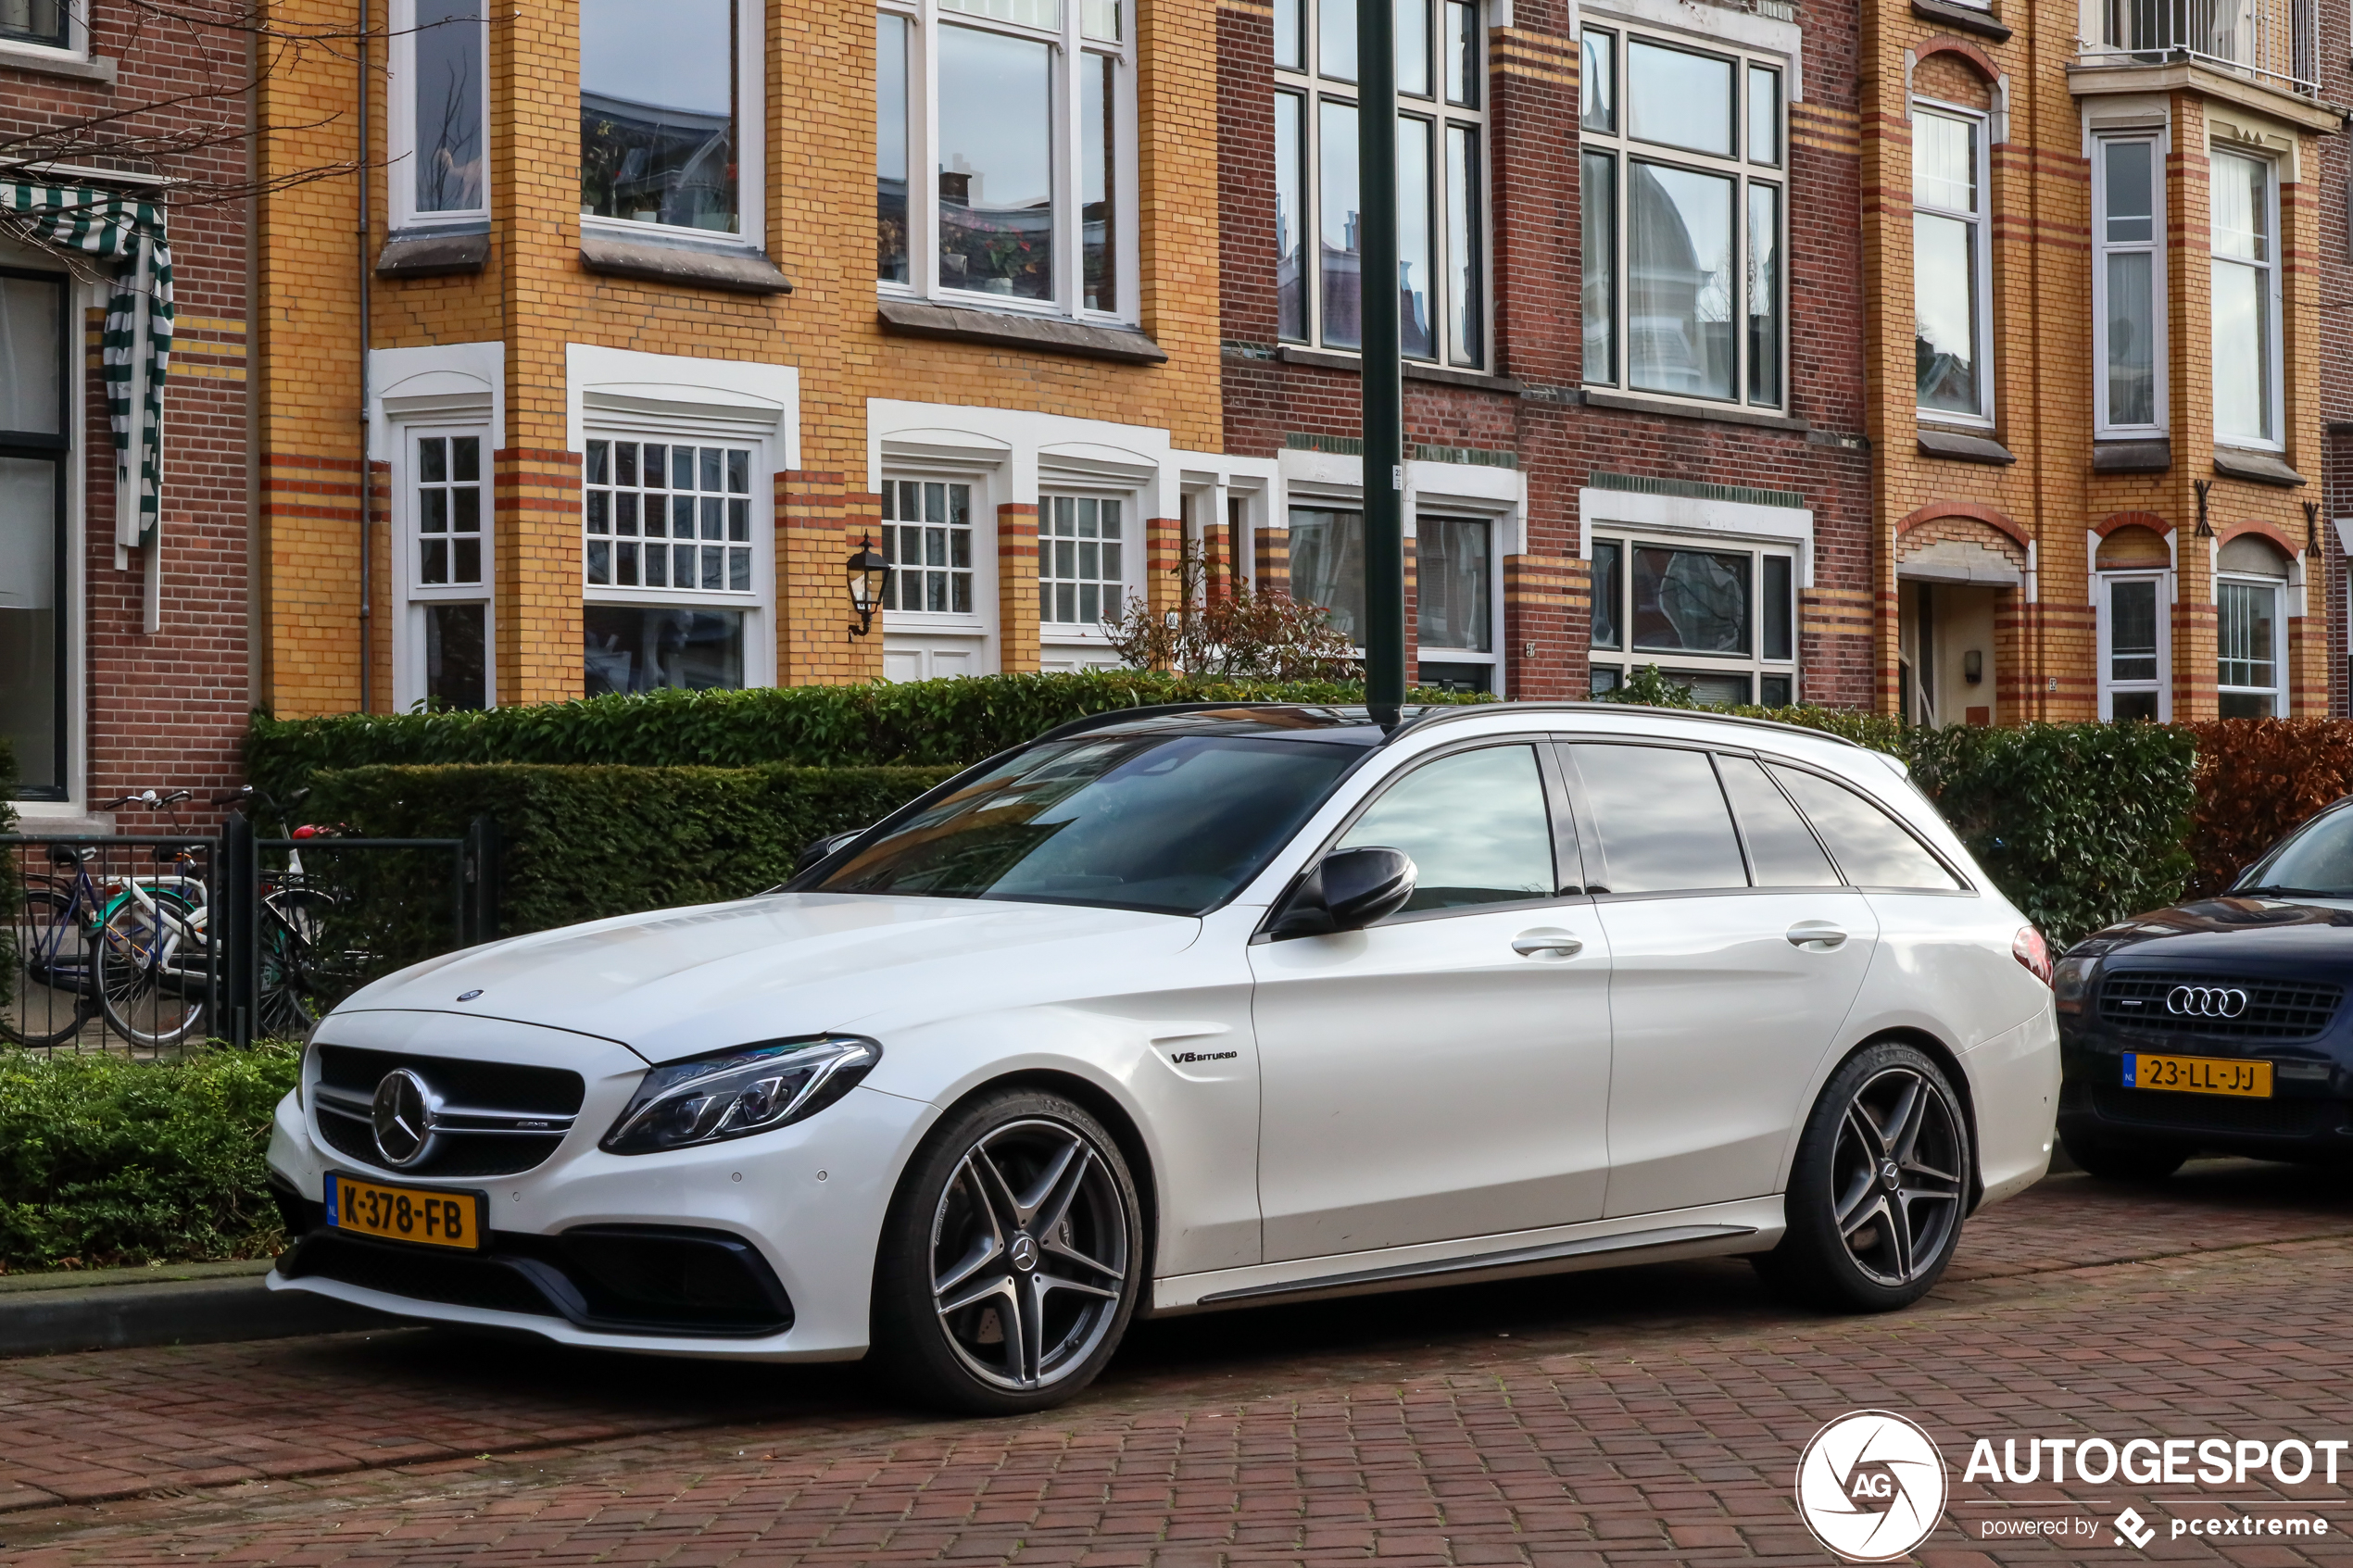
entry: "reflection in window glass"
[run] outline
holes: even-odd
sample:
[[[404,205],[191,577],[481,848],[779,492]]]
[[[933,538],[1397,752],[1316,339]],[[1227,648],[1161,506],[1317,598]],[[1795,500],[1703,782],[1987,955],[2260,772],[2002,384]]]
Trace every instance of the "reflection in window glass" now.
[[[938,30],[940,283],[945,287],[1040,300],[1053,297],[1051,48],[1043,43],[950,24]]]
[[[1921,409],[1977,416],[1984,412],[1977,333],[1981,312],[1978,219],[1977,150],[1978,122],[1917,110],[1912,117],[1917,398]]]
[[[2158,629],[2156,604],[2157,582],[2144,579],[2113,583],[2110,586],[2110,679],[2120,682],[2154,681],[2157,677]]]
[[[591,603],[584,607],[585,696],[660,690],[741,689],[744,684],[744,612]]]
[[[885,12],[877,17],[877,110],[876,124],[877,235],[877,279],[905,283],[911,280],[908,225],[908,140],[909,123],[908,82],[910,19]]]
[[[1580,72],[1580,122],[1583,128],[1608,133],[1616,131],[1615,57],[1615,35],[1587,27],[1583,31]]]
[[[1349,0],[1317,6],[1318,28],[1317,69],[1322,76],[1353,82],[1357,72],[1356,8]]]
[[[952,483],[885,480],[882,495],[882,553],[893,567],[884,597],[885,608],[908,611],[963,614],[974,613],[972,524],[969,484]]]
[[[1720,755],[1715,759],[1748,848],[1755,885],[1768,887],[1838,886],[1840,878],[1802,818],[1755,759]]]
[[[1726,802],[1705,753],[1640,746],[1582,745],[1569,747],[1581,778],[1606,867],[1605,890],[1618,894],[1747,886],[1749,882]]]
[[[436,710],[478,710],[489,707],[489,666],[486,630],[487,607],[481,604],[428,603],[423,607],[425,619],[425,696],[429,709]]]
[[[1480,306],[1483,295],[1480,276],[1479,154],[1476,130],[1452,125],[1446,131],[1450,173],[1447,182],[1447,250],[1453,307],[1452,340],[1453,363],[1475,367],[1482,363],[1483,326]]]
[[[484,206],[484,144],[483,140],[484,31],[480,0],[417,0],[412,56],[415,79],[409,102],[415,145],[415,203],[418,213],[473,211]],[[0,0],[0,31],[4,31],[10,0]]]
[[[1041,622],[1089,627],[1120,615],[1125,608],[1123,503],[1118,498],[1049,496],[1042,501],[1039,529],[1038,584]]]
[[[1290,510],[1289,536],[1291,595],[1299,603],[1327,608],[1335,629],[1360,645],[1365,616],[1365,569],[1363,513],[1295,508]]]
[[[1793,657],[1793,558],[1786,556],[1769,555],[1760,558],[1762,580],[1762,656],[1767,659],[1786,660]]]
[[[1319,229],[1323,341],[1333,346],[1354,348],[1361,346],[1361,243],[1358,204],[1359,182],[1356,108],[1325,99],[1318,103],[1322,202]],[[1343,7],[1327,6],[1321,8],[1326,15]]]
[[[1423,647],[1490,651],[1490,612],[1491,589],[1491,525],[1484,521],[1425,517],[1416,519],[1416,586],[1418,645]]]
[[[1274,63],[1280,68],[1297,69],[1303,66],[1303,0],[1276,0],[1274,22]]]
[[[2215,434],[2219,438],[2269,442],[2275,438],[2271,404],[2271,321],[2270,164],[2258,160],[2218,152],[2209,158]]]
[[[2272,717],[2276,709],[2275,621],[2279,590],[2268,584],[2226,581],[2218,583],[2218,684],[2223,689],[2219,698],[2221,718]]]
[[[483,580],[483,520],[480,436],[426,436],[417,439],[417,478],[414,489],[417,583],[421,585],[445,586],[479,584]]]
[[[1475,6],[1465,0],[1446,0],[1446,95],[1449,103],[1476,108],[1479,101]]]
[[[597,439],[589,441],[584,472],[585,580],[589,586],[650,587],[703,592],[749,593],[753,588],[749,449]]]
[[[1780,161],[1780,72],[1762,67],[1751,66],[1747,71],[1748,95],[1747,106],[1748,159],[1758,164],[1776,165]]]
[[[1431,124],[1416,118],[1400,118],[1397,130],[1397,196],[1401,351],[1410,358],[1435,358],[1437,324],[1433,317]]]
[[[1633,550],[1632,614],[1635,647],[1668,651],[1746,653],[1750,647],[1748,556],[1642,546]]]
[[[1733,182],[1728,178],[1641,161],[1630,162],[1627,208],[1629,375],[1632,385],[1642,390],[1726,399],[1735,396]]]
[[[1951,890],[1960,885],[1944,867],[1880,808],[1845,787],[1810,772],[1774,764],[1772,773],[1797,802],[1819,835],[1827,842],[1848,885],[1936,890]]]
[[[61,416],[61,344],[65,314],[63,276],[48,278],[0,277],[0,432],[57,435],[63,433]]]
[[[19,790],[33,798],[62,798],[68,779],[64,745],[66,705],[61,615],[67,602],[60,593],[64,462],[61,455],[48,458],[0,455],[0,746],[10,747],[17,764]]]
[[[1279,335],[1290,342],[1306,340],[1306,277],[1304,270],[1304,149],[1302,118],[1305,100],[1296,94],[1277,94],[1275,98],[1276,213],[1277,258],[1277,280]]]
[[[1112,177],[1115,163],[1114,88],[1116,63],[1107,56],[1088,55],[1081,64],[1082,114],[1081,227],[1083,307],[1109,312],[1117,308],[1117,259],[1115,252],[1115,192]]]
[[[1424,98],[1431,95],[1430,67],[1430,21],[1429,0],[1394,0],[1394,51],[1397,92]]]
[[[598,216],[733,233],[739,224],[736,152],[736,17],[734,0],[671,0],[657,8],[624,0],[580,0],[582,211]]]
[[[1615,649],[1623,646],[1619,626],[1619,609],[1623,600],[1622,560],[1623,546],[1616,541],[1596,541],[1592,547],[1591,630],[1593,647]]]
[[[1581,156],[1580,175],[1583,380],[1614,383],[1617,378],[1616,353],[1617,200],[1616,195],[1617,159],[1607,153],[1586,153]]]
[[[59,48],[71,46],[68,29],[69,6],[60,0],[0,0],[0,39]]]
[[[1748,400],[1755,403],[1778,406],[1781,397],[1780,286],[1780,191],[1774,186],[1753,183],[1748,187],[1747,276]]]
[[[1378,846],[1402,850],[1416,862],[1416,889],[1400,913],[1547,897],[1554,894],[1554,847],[1541,775],[1531,746],[1513,746],[1483,748],[1439,759],[1416,770],[1383,793],[1347,832],[1336,848]]]
[[[2156,422],[2156,346],[2158,329],[2154,295],[2156,268],[2154,143],[2147,141],[2109,141],[2101,144],[2102,210],[2096,241],[2103,253],[2106,420],[2110,426],[2153,426]]]
[[[1629,132],[1638,139],[1718,156],[1732,155],[1733,65],[1730,60],[1668,48],[1637,39],[1628,44]]]

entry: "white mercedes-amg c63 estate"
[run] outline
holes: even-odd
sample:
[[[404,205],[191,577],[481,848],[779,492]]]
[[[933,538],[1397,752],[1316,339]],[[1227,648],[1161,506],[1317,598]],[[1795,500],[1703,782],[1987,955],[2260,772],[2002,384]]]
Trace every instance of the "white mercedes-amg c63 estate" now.
[[[1822,1306],[1877,1311],[1909,1304],[1938,1280],[1969,1211],[2034,1183],[2048,1163],[2060,1066],[2045,946],[1890,759],[1820,734],[1768,722],[1626,707],[1504,705],[1415,710],[1386,730],[1359,709],[1249,706],[1144,709],[1077,721],[966,771],[864,832],[821,843],[785,888],[739,901],[600,921],[452,953],[367,986],[321,1022],[268,1154],[293,1244],[268,1282],[422,1320],[529,1332],[568,1344],[676,1355],[823,1361],[869,1356],[917,1397],[978,1412],[1031,1410],[1072,1396],[1106,1364],[1131,1318],[1715,1254],[1749,1254],[1775,1286]]]

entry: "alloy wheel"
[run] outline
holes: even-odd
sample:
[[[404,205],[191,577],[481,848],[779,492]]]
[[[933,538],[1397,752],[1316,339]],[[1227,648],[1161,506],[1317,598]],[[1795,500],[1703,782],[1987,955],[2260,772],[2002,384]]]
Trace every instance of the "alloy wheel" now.
[[[1884,1286],[1906,1286],[1939,1266],[1961,1220],[1966,1154],[1959,1118],[1943,1087],[1909,1066],[1892,1065],[1869,1077],[1855,1093],[1841,1122],[1833,1152],[1831,1183],[1835,1227],[1852,1261],[1867,1277]]]
[[[1024,1119],[989,1130],[957,1162],[934,1214],[930,1248],[933,1306],[950,1348],[971,1374],[993,1387],[1024,1392],[1049,1387],[1084,1365],[1116,1323],[1133,1255],[1126,1207],[1103,1153],[1080,1131],[1054,1120]]]

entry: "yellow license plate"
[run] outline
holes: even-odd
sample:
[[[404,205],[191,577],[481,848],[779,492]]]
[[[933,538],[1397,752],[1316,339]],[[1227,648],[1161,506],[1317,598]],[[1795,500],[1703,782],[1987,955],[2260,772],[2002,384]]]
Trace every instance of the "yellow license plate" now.
[[[484,1244],[484,1198],[480,1193],[446,1191],[393,1185],[331,1173],[326,1177],[326,1221],[332,1228],[382,1238],[459,1249],[479,1249]]]
[[[2260,1098],[2272,1097],[2273,1069],[2270,1061],[2126,1053],[2123,1058],[2123,1084],[2128,1087],[2202,1094]]]

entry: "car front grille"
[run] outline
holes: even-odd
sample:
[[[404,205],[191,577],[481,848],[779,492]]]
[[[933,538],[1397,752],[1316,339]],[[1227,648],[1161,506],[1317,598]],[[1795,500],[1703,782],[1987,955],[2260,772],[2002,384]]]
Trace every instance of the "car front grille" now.
[[[320,1075],[314,1095],[320,1137],[333,1148],[352,1159],[408,1174],[448,1179],[515,1174],[534,1168],[551,1157],[569,1132],[585,1098],[585,1080],[568,1070],[410,1055],[349,1047],[322,1046],[319,1047]],[[376,1143],[370,1103],[384,1075],[400,1067],[415,1072],[443,1104],[433,1145],[423,1159],[408,1166],[391,1167]]]
[[[2337,1100],[2290,1098],[2258,1098],[2153,1091],[2102,1085],[2092,1088],[2092,1109],[2103,1121],[2190,1135],[2237,1135],[2273,1137],[2313,1137],[2334,1132],[2346,1122],[2347,1106]]]
[[[2102,1022],[2147,1031],[2188,1034],[2218,1038],[2281,1040],[2310,1039],[2326,1030],[2343,1001],[2343,987],[2332,985],[2263,979],[2246,979],[2185,972],[2126,971],[2109,973],[2102,982],[2098,1013]],[[2233,1016],[2183,1015],[2172,1010],[2169,1001],[2178,988],[2244,994],[2246,1003]]]

